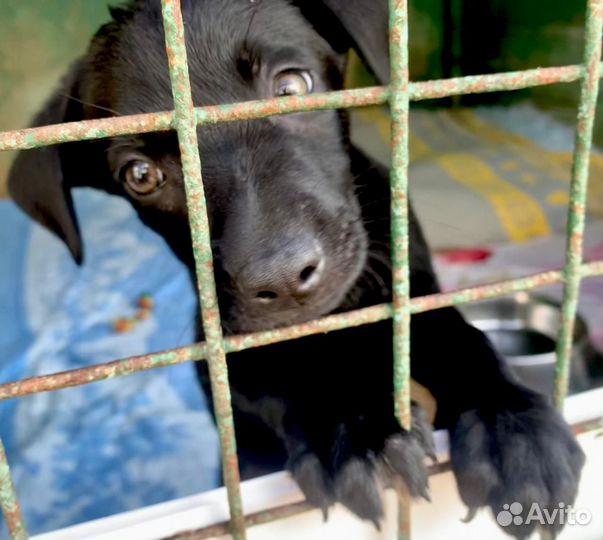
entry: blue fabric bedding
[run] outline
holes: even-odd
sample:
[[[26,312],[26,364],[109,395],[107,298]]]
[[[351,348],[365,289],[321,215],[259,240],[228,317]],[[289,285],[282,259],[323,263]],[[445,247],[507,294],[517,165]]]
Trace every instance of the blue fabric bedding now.
[[[176,260],[162,239],[143,225],[126,201],[89,189],[75,190],[75,202],[83,234],[86,260],[82,268],[75,265],[63,244],[43,228],[31,222],[9,201],[0,201],[0,368],[0,382],[93,365],[115,359],[188,344],[194,340],[194,291],[184,267]],[[219,458],[216,431],[197,383],[192,363],[132,375],[81,387],[0,402],[0,433],[5,443],[13,476],[30,532],[37,533],[210,489],[219,485]],[[147,292],[156,306],[146,313],[148,317],[123,334],[115,331],[115,321],[136,319],[139,298]],[[5,524],[0,519],[0,537],[6,536]]]

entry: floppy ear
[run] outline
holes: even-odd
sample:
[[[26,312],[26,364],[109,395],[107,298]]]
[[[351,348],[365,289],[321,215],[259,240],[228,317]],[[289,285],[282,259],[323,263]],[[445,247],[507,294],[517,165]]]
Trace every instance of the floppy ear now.
[[[17,156],[9,172],[8,181],[9,191],[14,201],[31,217],[50,230],[65,242],[76,262],[81,265],[83,257],[83,248],[76,217],[74,211],[69,182],[65,177],[63,149],[57,145],[53,146],[21,151]],[[81,66],[76,64],[61,83],[59,88],[34,119],[33,126],[41,126],[82,119],[82,108],[79,102],[67,97],[77,95],[76,87]]]
[[[344,52],[353,47],[382,84],[388,84],[390,79],[388,30],[389,22],[388,0],[297,0],[296,3],[304,15],[314,26],[321,35],[339,52]]]

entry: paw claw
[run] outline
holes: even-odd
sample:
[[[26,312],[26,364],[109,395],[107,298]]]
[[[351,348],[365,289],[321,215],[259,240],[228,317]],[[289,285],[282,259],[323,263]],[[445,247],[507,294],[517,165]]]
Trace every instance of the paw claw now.
[[[380,488],[377,484],[371,464],[358,458],[351,458],[343,467],[337,475],[335,482],[335,492],[338,500],[353,512],[360,517],[371,521],[378,524],[383,517],[383,508]]]
[[[329,512],[329,508],[328,506],[324,506],[321,508],[323,519],[323,523],[326,523],[328,520]]]
[[[470,507],[466,516],[460,520],[464,523],[468,523],[472,521],[475,517],[478,512],[478,508],[474,507]]]
[[[386,442],[381,458],[385,462],[392,473],[401,479],[408,490],[411,496],[415,497],[419,496],[428,499],[428,482],[427,473],[423,463],[423,458],[424,454],[417,441],[407,436],[396,435],[392,437]]]
[[[306,454],[296,460],[294,464],[289,466],[294,478],[308,501],[312,504],[323,509],[323,515],[326,521],[328,517],[328,507],[334,502],[330,483],[323,471],[323,467],[316,455],[312,454]]]

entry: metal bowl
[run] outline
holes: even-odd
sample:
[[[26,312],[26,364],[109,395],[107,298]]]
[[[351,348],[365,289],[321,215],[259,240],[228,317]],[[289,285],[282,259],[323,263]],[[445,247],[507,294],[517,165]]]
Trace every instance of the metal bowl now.
[[[507,362],[512,372],[527,386],[543,394],[553,395],[556,357],[555,352],[561,319],[561,310],[558,304],[542,298],[524,293],[518,293],[511,297],[485,301],[461,306],[460,310],[469,321],[487,335],[497,350]],[[587,327],[583,319],[577,317],[574,330],[570,376],[570,394],[586,390],[593,386],[588,373],[588,366],[595,352],[589,341]]]

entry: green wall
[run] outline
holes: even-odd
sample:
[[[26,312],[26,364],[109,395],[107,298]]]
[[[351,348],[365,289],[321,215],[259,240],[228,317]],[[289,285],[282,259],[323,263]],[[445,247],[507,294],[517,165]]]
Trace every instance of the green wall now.
[[[0,130],[24,128],[36,110],[50,94],[69,64],[85,51],[91,35],[109,16],[105,1],[99,0],[1,0],[0,5]],[[12,157],[11,153],[3,152],[0,156],[0,197],[3,193],[4,178]]]

